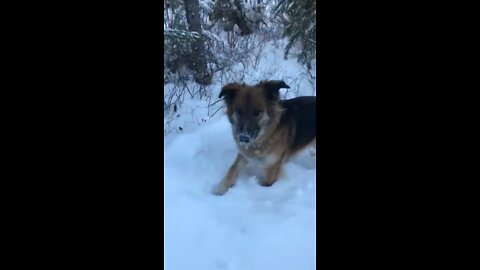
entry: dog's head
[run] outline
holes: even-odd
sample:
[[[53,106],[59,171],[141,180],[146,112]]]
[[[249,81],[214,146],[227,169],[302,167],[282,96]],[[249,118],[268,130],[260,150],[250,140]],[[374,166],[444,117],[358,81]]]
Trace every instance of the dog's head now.
[[[272,80],[270,81],[263,81],[254,86],[250,86],[245,84],[231,83],[224,86],[221,91],[219,98],[224,97],[227,107],[227,113],[229,121],[231,122],[234,136],[238,143],[242,145],[249,145],[254,143],[265,131],[271,125],[277,123],[280,118],[282,110],[278,103],[280,96],[279,89],[284,88],[290,88],[284,81],[278,80]]]

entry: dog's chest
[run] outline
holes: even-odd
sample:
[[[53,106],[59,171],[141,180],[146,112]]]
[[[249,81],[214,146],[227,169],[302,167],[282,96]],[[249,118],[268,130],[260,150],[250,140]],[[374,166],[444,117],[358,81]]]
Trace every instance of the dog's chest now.
[[[263,153],[260,149],[256,149],[252,148],[254,149],[241,149],[240,151],[242,155],[248,162],[251,165],[258,168],[264,168],[269,166],[273,164],[278,161],[278,155],[277,155],[273,153]]]
[[[240,147],[240,149],[239,149],[243,156],[249,159],[258,159],[265,155],[264,154],[261,148],[256,147]]]
[[[266,153],[265,149],[257,145],[245,146],[237,144],[238,149],[241,154],[247,159],[250,160],[259,159],[259,160],[268,155],[268,153]]]

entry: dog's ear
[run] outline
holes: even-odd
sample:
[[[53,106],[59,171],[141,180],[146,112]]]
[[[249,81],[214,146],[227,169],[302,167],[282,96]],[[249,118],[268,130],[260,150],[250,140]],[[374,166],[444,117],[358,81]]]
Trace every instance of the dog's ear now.
[[[224,99],[227,103],[227,104],[231,103],[234,98],[236,94],[236,93],[241,86],[240,84],[236,83],[229,83],[223,87],[219,95],[219,99],[220,98],[224,97]]]
[[[280,96],[279,89],[284,88],[291,88],[284,81],[280,80],[272,80],[268,81],[264,81],[262,84],[261,82],[263,88],[264,88],[267,98],[271,100],[275,100],[276,101],[280,99]]]

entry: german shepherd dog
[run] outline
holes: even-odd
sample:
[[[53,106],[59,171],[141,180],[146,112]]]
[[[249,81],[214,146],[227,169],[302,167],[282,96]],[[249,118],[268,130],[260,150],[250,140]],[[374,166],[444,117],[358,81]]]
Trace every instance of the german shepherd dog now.
[[[252,86],[244,84],[232,83],[226,85],[222,88],[219,98],[223,97],[227,106],[227,115],[232,126],[233,136],[239,152],[234,162],[229,169],[223,180],[214,188],[213,193],[217,195],[223,195],[228,189],[234,185],[239,171],[249,162],[253,162],[259,165],[263,170],[264,176],[259,183],[264,186],[271,186],[280,176],[282,165],[299,151],[311,146],[316,146],[316,96],[306,96],[285,100],[280,100],[279,88],[291,88],[282,80],[264,81]]]

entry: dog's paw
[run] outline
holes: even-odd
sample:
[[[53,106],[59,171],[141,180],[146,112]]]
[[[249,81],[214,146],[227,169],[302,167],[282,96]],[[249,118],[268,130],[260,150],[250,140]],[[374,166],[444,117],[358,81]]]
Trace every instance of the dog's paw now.
[[[274,181],[260,181],[259,183],[260,185],[265,187],[269,187],[273,185]]]
[[[218,184],[212,191],[212,194],[219,196],[223,195],[224,194],[228,191],[229,187],[228,187],[223,183]]]

